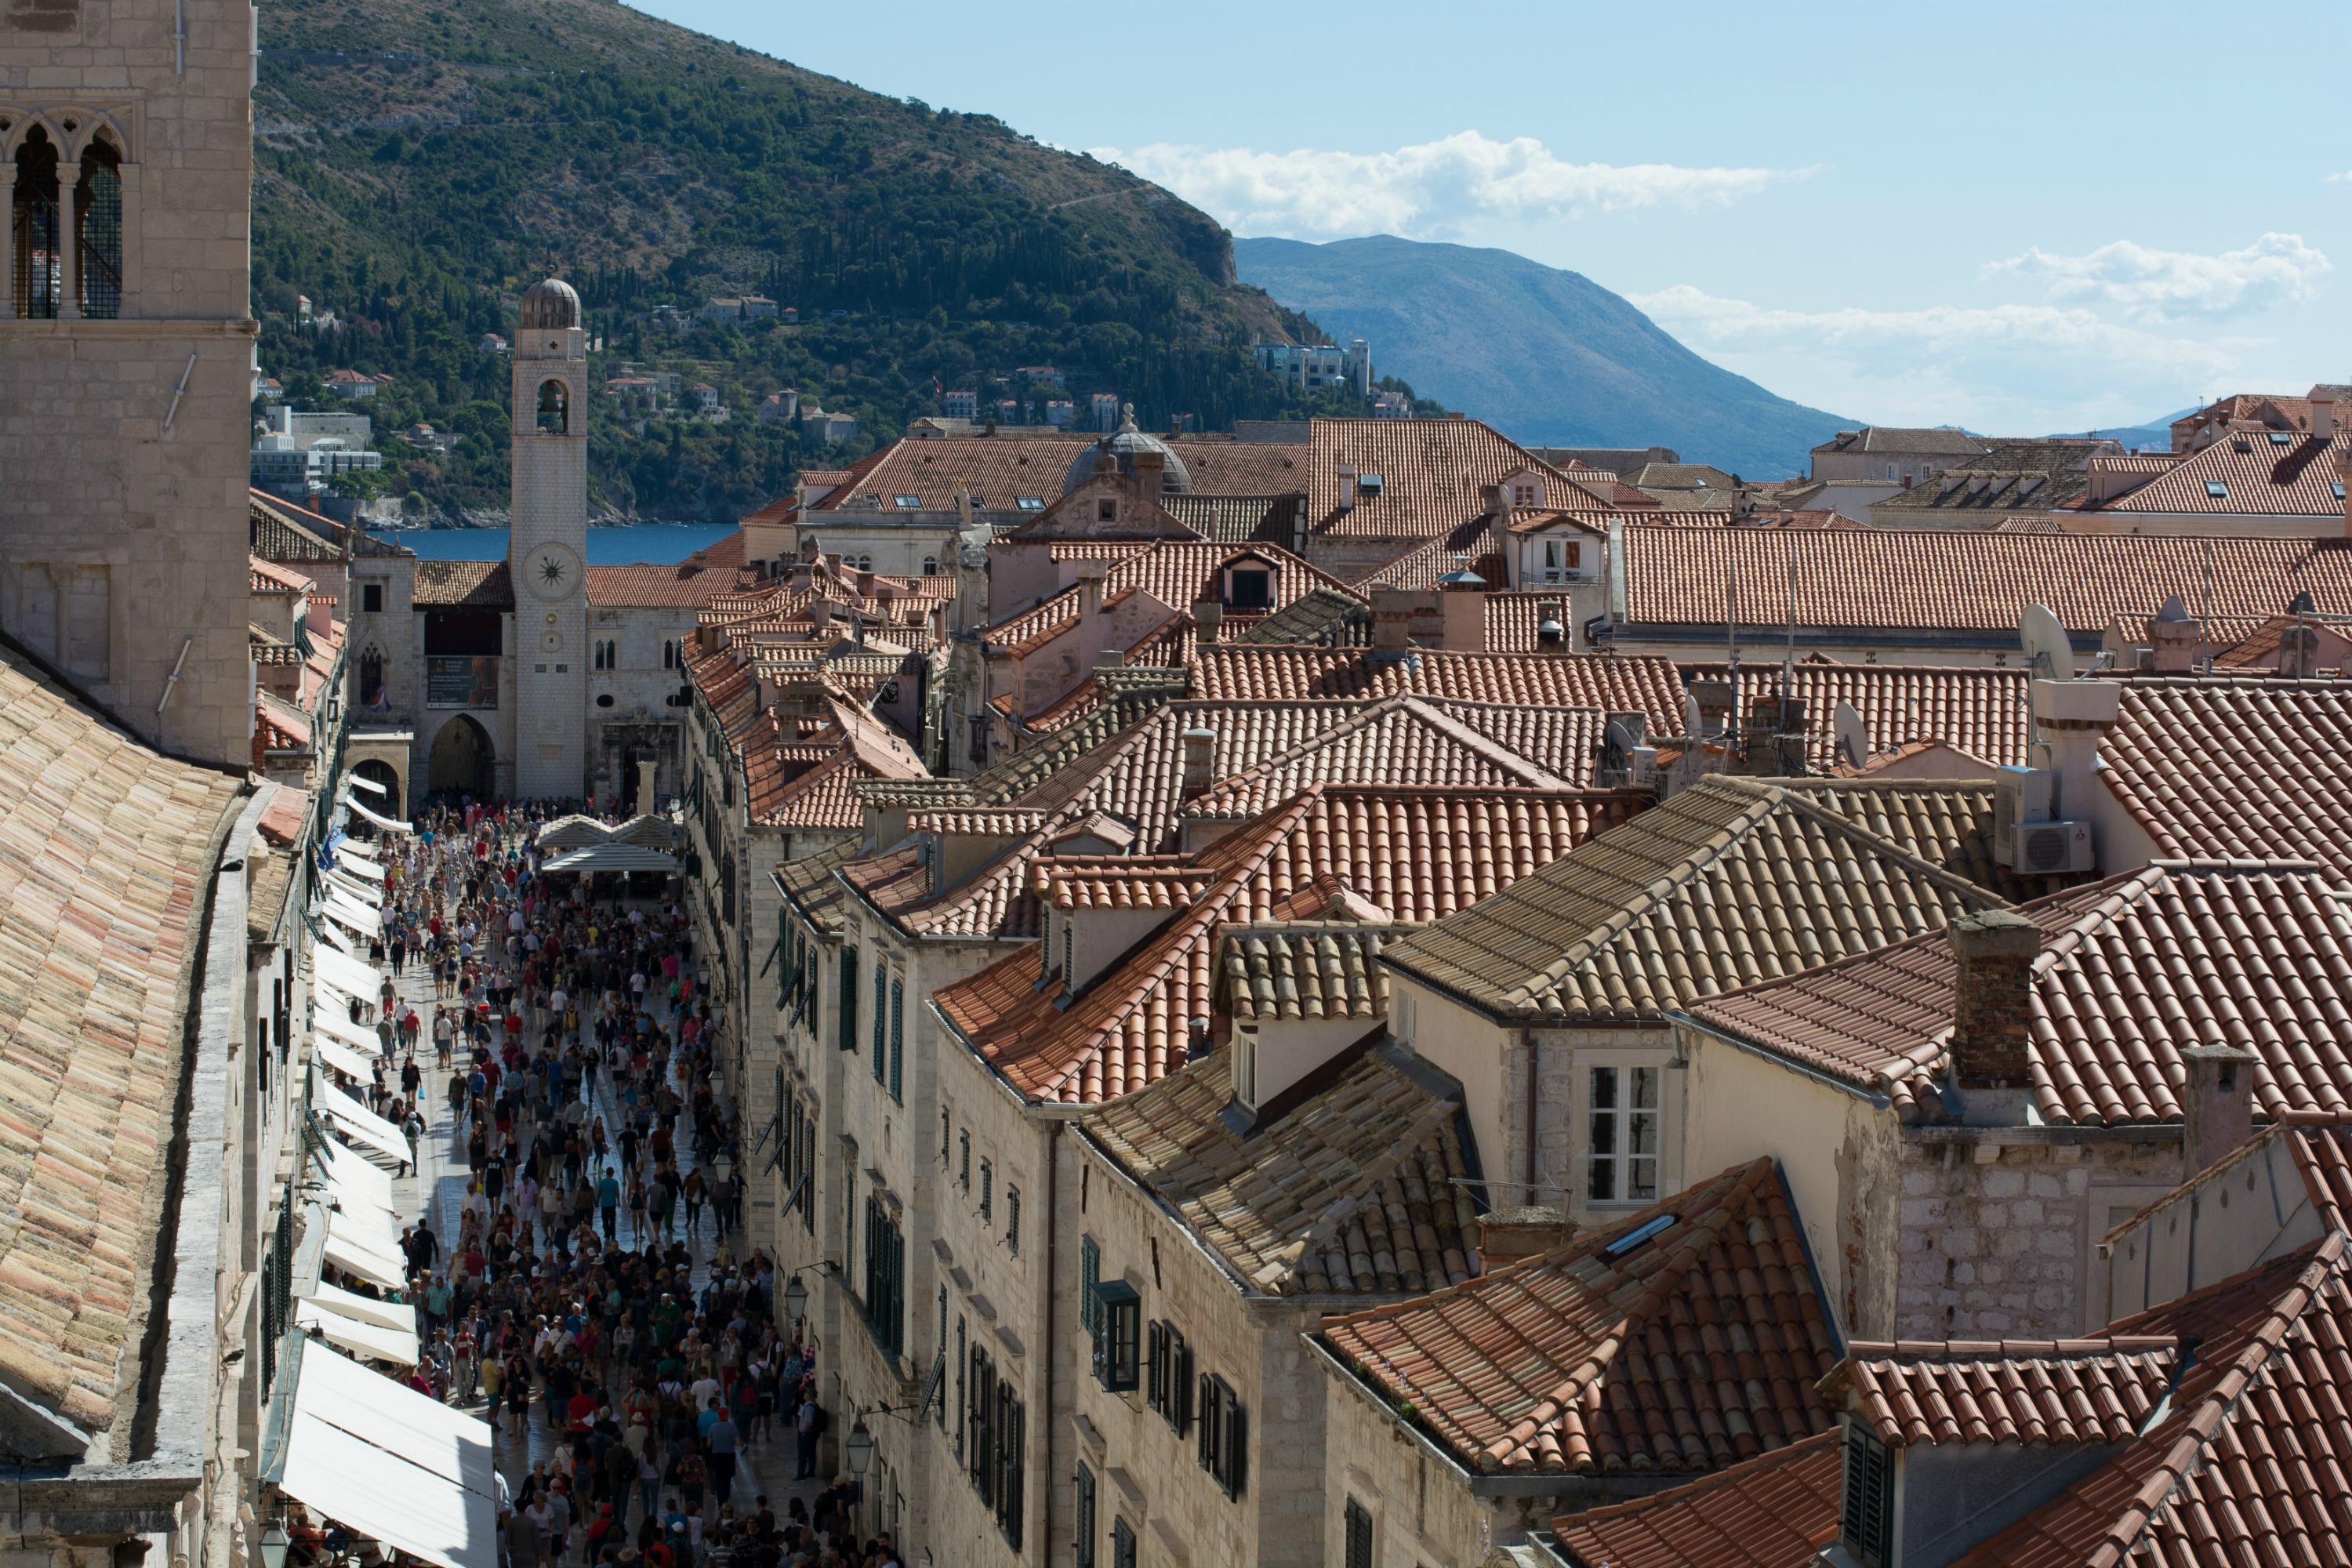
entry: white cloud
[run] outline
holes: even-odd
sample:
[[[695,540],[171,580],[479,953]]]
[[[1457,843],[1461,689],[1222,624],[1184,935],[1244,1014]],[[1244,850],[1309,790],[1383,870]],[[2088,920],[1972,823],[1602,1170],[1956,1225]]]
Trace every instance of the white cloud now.
[[[1630,298],[1635,305],[1698,352],[1785,396],[1851,416],[1889,423],[1959,424],[2000,434],[2030,435],[2133,422],[2189,401],[2241,375],[2250,340],[2178,337],[2107,321],[2089,310],[2032,303],[1888,310],[1851,308],[1819,311],[1771,309],[1679,286]]]
[[[1454,233],[1475,219],[1725,204],[1759,193],[1776,181],[1803,177],[1811,172],[1747,168],[1696,168],[1668,164],[1611,165],[1564,162],[1534,137],[1498,142],[1466,130],[1439,140],[1372,154],[1308,150],[1280,153],[1157,143],[1129,151],[1094,149],[1093,153],[1162,184],[1238,231],[1253,235],[1349,236],[1385,233],[1415,237]]]
[[[2047,279],[2052,299],[2105,300],[2141,321],[2162,321],[2184,315],[2215,315],[2310,299],[2318,278],[2333,269],[2327,257],[2295,235],[2272,232],[2242,249],[2212,255],[2157,249],[2119,240],[2081,256],[2056,255],[2034,247],[2019,256],[1986,265],[1983,277],[2006,272]]]

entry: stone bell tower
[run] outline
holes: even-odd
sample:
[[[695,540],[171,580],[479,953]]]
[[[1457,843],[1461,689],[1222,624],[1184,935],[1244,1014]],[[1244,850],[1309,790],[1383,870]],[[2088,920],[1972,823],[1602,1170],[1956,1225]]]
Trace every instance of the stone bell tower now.
[[[586,792],[587,608],[584,576],[586,543],[587,363],[579,299],[571,286],[552,279],[535,284],[523,295],[513,351],[511,525],[509,562],[515,602],[515,645],[508,654],[517,661],[516,792],[522,797],[582,797]]]

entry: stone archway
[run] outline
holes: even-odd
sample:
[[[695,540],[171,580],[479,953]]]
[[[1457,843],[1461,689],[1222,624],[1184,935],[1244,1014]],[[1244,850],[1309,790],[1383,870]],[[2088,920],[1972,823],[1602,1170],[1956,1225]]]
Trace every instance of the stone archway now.
[[[469,714],[453,715],[436,733],[430,750],[428,786],[433,794],[469,794],[478,800],[488,799],[492,794],[494,747],[488,733]]]
[[[379,758],[369,758],[356,762],[351,769],[354,774],[381,785],[389,793],[385,797],[376,798],[362,797],[371,809],[381,815],[396,819],[405,818],[406,805],[404,799],[404,782],[398,771],[389,763]]]

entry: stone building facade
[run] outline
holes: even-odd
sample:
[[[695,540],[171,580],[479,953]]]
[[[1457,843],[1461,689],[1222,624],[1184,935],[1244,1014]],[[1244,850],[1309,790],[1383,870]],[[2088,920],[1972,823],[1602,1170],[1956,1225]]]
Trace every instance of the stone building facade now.
[[[0,40],[0,164],[12,208],[11,296],[0,322],[0,465],[14,479],[0,494],[0,625],[155,744],[173,753],[241,766],[253,731],[245,615],[248,406],[255,324],[248,307],[253,7],[247,0],[185,0],[185,5],[56,0],[16,6]]]

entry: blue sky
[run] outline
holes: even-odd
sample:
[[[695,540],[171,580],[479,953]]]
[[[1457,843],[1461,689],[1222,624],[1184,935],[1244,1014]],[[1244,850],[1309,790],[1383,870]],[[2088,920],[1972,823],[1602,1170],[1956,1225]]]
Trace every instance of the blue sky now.
[[[641,9],[884,93],[994,115],[1043,142],[1110,157],[1187,196],[1240,233],[1320,239],[1381,232],[1498,247],[1580,272],[1635,301],[1696,351],[1792,398],[1854,417],[2022,434],[2137,422],[2231,390],[2294,392],[2352,375],[2352,138],[2342,134],[2352,7],[2042,5],[1165,5],[1066,7],[639,0]]]

